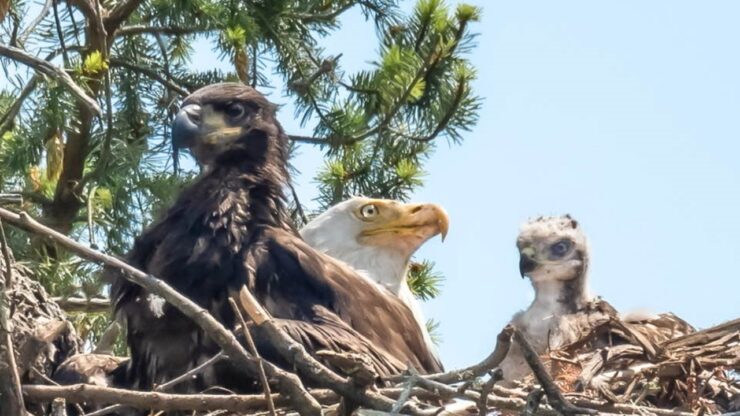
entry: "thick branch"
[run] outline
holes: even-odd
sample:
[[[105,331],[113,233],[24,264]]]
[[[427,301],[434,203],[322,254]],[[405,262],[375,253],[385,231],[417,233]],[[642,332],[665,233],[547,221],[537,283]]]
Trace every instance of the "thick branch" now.
[[[89,385],[79,384],[68,386],[57,386],[27,385],[23,386],[23,393],[27,400],[35,402],[48,402],[60,397],[64,398],[67,402],[80,403],[84,402],[101,404],[110,403],[115,403],[140,409],[204,411],[225,410],[236,412],[246,412],[266,408],[266,401],[264,395],[199,395],[171,394],[155,392],[143,392]],[[291,404],[281,395],[274,395],[272,400],[281,405]]]
[[[56,79],[63,83],[70,91],[89,111],[98,115],[101,114],[101,110],[96,101],[92,98],[78,85],[74,81],[66,72],[52,64],[40,58],[31,55],[20,49],[9,46],[0,45],[0,55],[24,64],[46,75]]]
[[[144,0],[124,0],[115,5],[104,20],[105,28],[108,34],[113,33],[136,9],[142,2]]]
[[[210,338],[214,340],[239,367],[249,374],[256,377],[258,373],[256,361],[251,357],[236,339],[234,335],[204,309],[169,286],[163,281],[141,271],[116,258],[104,254],[78,243],[62,234],[39,223],[24,213],[19,214],[0,208],[0,217],[23,229],[45,237],[91,261],[102,263],[109,267],[120,270],[127,279],[145,288],[150,292],[163,298],[196,323]],[[277,387],[286,395],[291,397],[293,404],[302,414],[313,415],[319,415],[321,411],[320,406],[303,388],[300,380],[293,374],[288,373],[267,362],[264,367],[269,378],[276,380]]]

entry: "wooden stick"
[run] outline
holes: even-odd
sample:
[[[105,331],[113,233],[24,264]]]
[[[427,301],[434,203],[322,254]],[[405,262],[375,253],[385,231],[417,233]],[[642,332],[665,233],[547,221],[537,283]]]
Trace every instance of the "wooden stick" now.
[[[302,345],[298,343],[285,333],[259,303],[249,290],[243,286],[238,294],[239,306],[246,311],[255,324],[263,328],[267,336],[278,352],[305,376],[324,387],[330,388],[345,397],[363,406],[384,411],[390,411],[394,405],[394,401],[384,396],[372,391],[357,388],[349,379],[340,376],[329,369],[310,355]],[[407,406],[407,412],[416,413],[414,409]]]
[[[236,412],[247,412],[266,408],[265,396],[259,395],[174,394],[156,392],[144,392],[82,384],[77,385],[61,386],[27,385],[23,386],[23,393],[29,401],[38,402],[52,401],[56,398],[65,398],[67,402],[108,403],[117,403],[123,406],[141,409],[202,411],[225,410]],[[281,405],[290,405],[292,401],[281,395],[275,395],[272,399]]]
[[[66,298],[60,297],[55,297],[51,299],[58,304],[65,312],[81,312],[90,313],[109,312],[111,309],[111,304],[109,299],[101,298],[96,298],[88,299],[81,297],[70,297]]]
[[[521,412],[521,416],[534,416],[541,405],[541,401],[544,395],[544,391],[540,388],[536,388],[531,391],[527,397],[526,406]]]
[[[239,321],[246,341],[252,355],[258,360],[258,364],[260,379],[268,406],[269,411],[271,416],[276,416],[275,406],[273,400],[272,402],[270,387],[264,370],[263,361],[250,334],[249,329],[239,308],[233,298],[234,297],[229,297],[229,301],[235,314]]]
[[[592,409],[581,408],[574,406],[567,401],[558,387],[554,382],[531,345],[526,339],[521,332],[515,329],[513,335],[513,339],[520,346],[523,355],[546,394],[550,405],[565,416],[584,414],[592,415],[599,413]]]
[[[196,304],[172,288],[163,281],[131,266],[123,261],[85,246],[54,230],[39,223],[23,212],[17,214],[0,207],[0,217],[20,228],[45,237],[89,260],[120,270],[127,279],[145,288],[150,292],[163,298],[192,320],[212,339],[216,342],[237,365],[250,375],[258,377],[257,362],[246,351],[231,333],[206,310]],[[297,411],[307,415],[321,415],[321,405],[304,389],[299,377],[266,362],[265,369],[269,377],[275,379],[278,387],[292,401]]]
[[[430,375],[420,376],[420,377],[446,384],[452,384],[476,378],[497,367],[507,355],[510,348],[512,335],[515,329],[508,324],[498,335],[496,345],[491,354],[479,363],[462,369],[455,370],[445,373],[439,373]],[[385,381],[396,383],[404,380],[407,376],[401,375],[389,378]]]
[[[12,261],[8,246],[2,221],[0,219],[0,241],[5,268],[4,277],[0,283],[0,345],[7,356],[4,362],[0,360],[0,412],[4,415],[22,415],[26,413],[22,393],[11,333],[11,316],[10,293],[13,283],[13,276]]]

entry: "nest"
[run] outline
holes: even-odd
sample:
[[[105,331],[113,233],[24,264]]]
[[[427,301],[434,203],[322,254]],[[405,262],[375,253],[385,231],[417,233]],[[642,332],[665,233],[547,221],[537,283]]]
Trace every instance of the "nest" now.
[[[302,346],[288,336],[245,289],[239,299],[250,320],[265,330],[273,347],[294,365],[291,370],[277,368],[229,343],[234,331],[210,322],[199,322],[210,337],[221,340],[219,344],[232,362],[269,367],[273,376],[268,382],[276,389],[271,393],[244,395],[212,390],[198,394],[170,394],[164,386],[194,376],[208,366],[202,365],[148,392],[120,389],[98,384],[56,386],[49,378],[65,360],[75,372],[85,363],[99,363],[105,379],[122,360],[77,355],[79,341],[62,311],[22,266],[14,265],[15,278],[9,291],[13,331],[13,341],[28,411],[41,416],[50,402],[55,402],[53,411],[76,410],[90,414],[91,409],[113,404],[117,409],[131,408],[173,411],[190,415],[297,414],[360,414],[365,415],[404,414],[421,415],[518,414],[647,414],[679,416],[736,411],[740,408],[740,389],[737,374],[740,369],[740,319],[700,331],[669,314],[639,321],[623,319],[606,303],[598,301],[582,312],[566,318],[564,324],[579,335],[578,340],[539,357],[521,333],[509,325],[499,334],[494,351],[483,361],[464,369],[433,375],[404,374],[380,381],[356,354],[341,356],[334,354],[311,356]],[[518,343],[535,375],[515,388],[506,388],[496,385],[502,374],[496,368],[506,355],[512,342]],[[201,310],[189,300],[177,298],[173,289],[159,281],[155,286],[144,273],[132,268],[129,277],[172,304],[188,316],[199,316]],[[97,252],[86,257],[117,267],[123,267],[114,259]],[[51,235],[50,231],[29,219],[15,219]],[[88,253],[70,240],[58,238],[79,253]],[[326,389],[305,389],[304,385],[321,385]]]
[[[740,410],[740,318],[699,332],[673,314],[664,314],[650,319],[628,320],[620,318],[613,312],[597,313],[584,312],[591,318],[578,341],[545,354],[541,359],[548,369],[555,383],[567,396],[601,401],[613,404],[635,405],[650,408],[670,409],[698,414],[710,413],[714,414]],[[524,391],[531,391],[536,380],[531,376],[522,387]],[[581,321],[577,315],[574,320]]]

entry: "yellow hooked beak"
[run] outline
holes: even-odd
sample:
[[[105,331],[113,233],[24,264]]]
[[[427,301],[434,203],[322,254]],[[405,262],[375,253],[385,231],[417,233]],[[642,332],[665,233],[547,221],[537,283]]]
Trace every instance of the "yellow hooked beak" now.
[[[359,218],[368,224],[360,235],[365,238],[383,235],[391,235],[397,237],[415,237],[419,240],[419,244],[440,233],[443,242],[449,230],[449,217],[441,206],[434,204],[401,204],[393,201],[377,200],[371,200],[366,204],[362,206],[357,214]],[[369,210],[368,207],[375,207]]]

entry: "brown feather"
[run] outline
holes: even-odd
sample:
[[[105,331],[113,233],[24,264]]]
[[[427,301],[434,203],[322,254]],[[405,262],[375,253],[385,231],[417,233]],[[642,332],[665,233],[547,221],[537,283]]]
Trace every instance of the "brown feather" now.
[[[217,109],[230,102],[241,101],[259,115],[247,119],[243,137],[228,143],[228,149],[211,148],[193,154],[207,155],[213,163],[209,171],[184,190],[168,212],[137,239],[128,259],[130,263],[164,280],[204,308],[228,327],[234,327],[234,317],[228,303],[229,292],[245,285],[295,340],[300,342],[311,352],[322,350],[364,353],[371,359],[374,369],[382,376],[399,372],[409,365],[421,372],[441,372],[442,366],[427,349],[410,310],[397,299],[334,260],[316,251],[301,240],[290,221],[282,191],[289,180],[287,169],[287,139],[274,115],[274,106],[253,89],[239,84],[219,84],[198,91],[186,99],[184,104],[210,105]],[[128,369],[130,386],[144,389],[182,374],[218,352],[218,347],[189,320],[168,304],[159,316],[151,298],[143,289],[128,282],[114,270],[107,270],[115,282],[112,293],[118,315],[126,321],[132,360]],[[249,389],[255,382],[224,364],[202,374],[191,383],[179,387],[180,391],[197,391],[209,386],[219,385],[238,390]],[[255,341],[266,359],[288,366],[271,348],[265,337],[255,330]]]

